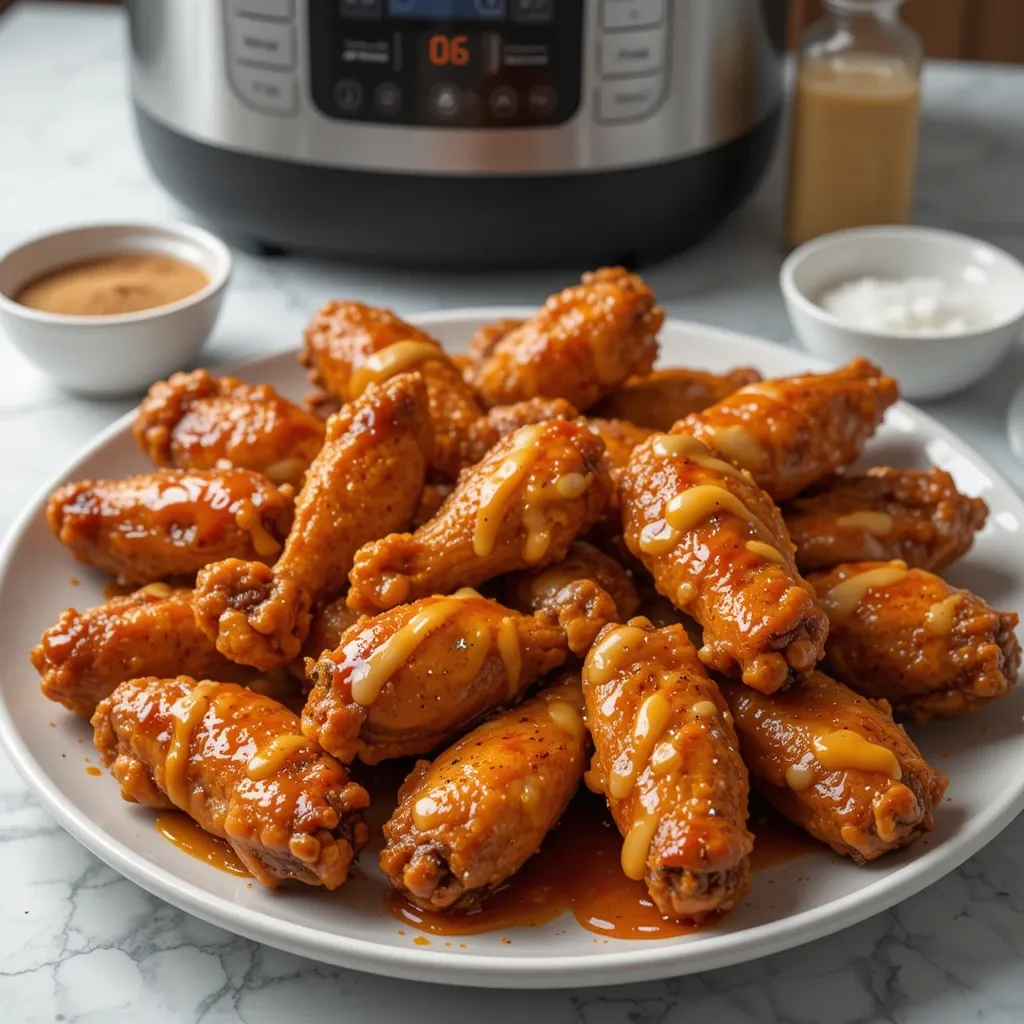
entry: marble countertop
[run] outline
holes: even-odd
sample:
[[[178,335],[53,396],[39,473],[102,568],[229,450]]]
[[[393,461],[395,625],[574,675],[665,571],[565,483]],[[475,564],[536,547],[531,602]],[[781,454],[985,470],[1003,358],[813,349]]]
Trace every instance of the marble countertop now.
[[[815,1024],[963,1024],[970,1020],[1009,1024],[1024,1019],[1024,817],[956,872],[891,911],[813,945],[734,968],[658,983],[589,991],[493,993],[389,981],[325,966],[243,940],[167,906],[94,859],[47,816],[0,754],[0,1019],[8,1023],[275,1022],[298,1014],[304,1022],[488,1019],[496,1024],[526,1020],[590,1024],[676,1022]],[[84,220],[187,218],[151,178],[135,141],[127,102],[122,15],[112,10],[21,4],[0,20],[0,250],[49,227]],[[1024,258],[1024,120],[1021,116],[1024,69],[936,64],[928,69],[917,221],[980,235]],[[240,253],[225,312],[203,362],[219,365],[293,346],[308,315],[331,295],[352,295],[408,313],[433,307],[535,302],[570,279],[576,270],[482,276],[372,270],[296,257],[261,259]],[[670,314],[793,343],[775,279],[783,254],[779,236],[781,175],[777,165],[757,196],[711,240],[646,272]],[[77,400],[57,391],[0,337],[0,532],[6,529],[33,492],[85,442],[132,403]],[[930,409],[972,442],[1021,487],[1024,468],[1011,457],[1004,435],[1005,405],[1024,372],[1024,351],[1018,350],[987,381]]]

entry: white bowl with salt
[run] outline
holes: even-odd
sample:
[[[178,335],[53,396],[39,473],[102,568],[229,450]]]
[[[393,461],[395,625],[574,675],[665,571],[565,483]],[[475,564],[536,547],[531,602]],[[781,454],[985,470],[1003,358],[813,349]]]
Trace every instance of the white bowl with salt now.
[[[1024,266],[1018,259],[984,241],[937,229],[898,226],[859,228],[826,235],[796,249],[782,265],[780,283],[791,321],[803,347],[838,364],[860,355],[869,358],[898,380],[905,397],[919,400],[936,399],[966,388],[986,375],[1002,360],[1024,327]]]

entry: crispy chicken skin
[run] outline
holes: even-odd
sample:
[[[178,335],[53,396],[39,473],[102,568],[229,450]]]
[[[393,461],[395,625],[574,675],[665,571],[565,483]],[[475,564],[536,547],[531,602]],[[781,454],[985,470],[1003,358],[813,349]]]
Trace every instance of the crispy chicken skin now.
[[[551,297],[534,316],[505,334],[491,348],[478,342],[469,354],[476,358],[470,380],[488,406],[505,405],[536,397],[563,398],[582,410],[618,389],[632,375],[649,373],[658,352],[657,338],[665,313],[655,305],[654,295],[641,278],[621,268],[606,268],[584,275],[581,283]]]
[[[207,566],[198,576],[193,606],[199,625],[216,643],[218,650],[233,661],[267,670],[284,666],[298,655],[310,628],[310,610],[316,601],[327,600],[343,590],[357,550],[364,542],[409,524],[420,500],[430,445],[430,425],[423,379],[417,374],[403,374],[373,386],[328,421],[325,444],[309,469],[296,503],[295,521],[280,558],[274,568],[233,558]]]
[[[320,310],[307,329],[301,361],[310,368],[311,381],[344,403],[358,397],[368,381],[382,381],[394,373],[416,369],[424,378],[435,442],[430,467],[444,478],[454,480],[462,469],[477,462],[497,440],[497,431],[487,419],[475,393],[437,340],[387,310],[353,302],[330,302]]]
[[[550,420],[572,420],[578,418],[578,412],[572,404],[560,398],[533,398],[506,406],[497,406],[490,409],[487,414],[487,418],[496,431],[498,438],[507,436],[523,426],[544,422]]]
[[[395,888],[413,902],[429,910],[463,911],[472,908],[521,868],[536,851],[561,816],[578,787],[585,768],[588,739],[582,716],[583,700],[578,676],[554,684],[520,706],[496,713],[430,762],[419,761],[400,789],[398,807],[383,829],[386,841],[379,864]]]
[[[347,764],[357,758],[370,765],[395,757],[425,754],[452,740],[495,707],[517,700],[537,679],[563,663],[567,656],[566,634],[546,615],[527,617],[471,592],[451,597],[433,596],[358,622],[347,630],[335,650],[326,652],[306,669],[314,685],[303,714],[303,732]]]
[[[828,621],[809,584],[800,577],[793,558],[792,546],[779,511],[750,475],[719,459],[691,436],[660,434],[637,447],[622,480],[621,489],[625,541],[631,553],[650,571],[659,592],[701,624],[705,635],[699,658],[708,666],[764,692],[772,692],[808,675],[822,656]]]
[[[589,543],[575,541],[564,559],[545,568],[512,574],[503,582],[507,605],[525,613],[545,611],[554,615],[566,631],[570,648],[578,657],[586,654],[600,630],[608,623],[626,621],[635,614],[639,605],[639,597],[631,575],[621,564]]]
[[[165,470],[116,480],[85,480],[63,485],[50,496],[46,518],[55,535],[80,562],[97,567],[115,577],[120,584],[142,584],[179,576],[191,576],[210,562],[228,558],[273,561],[280,552],[293,518],[293,489],[278,487],[261,475],[247,470]]]
[[[505,319],[479,328],[472,336],[462,369],[468,380],[472,378],[473,368],[482,363],[490,357],[496,345],[505,337],[513,331],[519,329],[525,321],[518,319]]]
[[[928,765],[902,727],[894,723],[886,701],[869,701],[821,672],[816,672],[800,686],[769,696],[730,682],[720,687],[732,711],[743,757],[756,788],[785,816],[837,852],[862,863],[911,842],[933,827],[932,815],[948,785],[945,776]]]
[[[434,593],[447,593],[463,586],[476,586],[495,576],[561,559],[574,539],[594,523],[608,502],[611,484],[603,442],[578,422],[552,421],[522,428],[497,444],[479,464],[466,472],[436,515],[412,534],[393,534],[365,546],[356,556],[350,578],[349,607],[370,614]]]
[[[643,879],[660,912],[670,918],[700,921],[706,914],[730,909],[747,888],[753,838],[747,829],[749,785],[727,708],[717,686],[707,674],[683,628],[678,625],[657,629],[642,618],[603,630],[586,659],[583,672],[586,718],[596,748],[587,782],[595,792],[603,793],[623,839],[622,866],[629,878]]]
[[[314,609],[309,635],[303,646],[301,657],[298,663],[301,667],[301,674],[305,679],[305,668],[302,658],[311,658],[315,661],[323,652],[338,648],[342,635],[361,617],[347,606],[345,595]]]
[[[880,424],[886,409],[898,399],[898,385],[867,360],[859,359],[834,372],[759,382],[745,386],[710,408],[687,416],[674,426],[673,431],[691,434],[752,473],[760,486],[777,502],[788,501],[817,480],[860,458],[864,445]]]
[[[719,402],[743,386],[762,380],[761,376],[754,368],[738,368],[721,375],[703,371],[680,368],[668,368],[654,371],[647,375],[630,379],[625,385],[588,411],[590,415],[611,419],[625,420],[642,427],[667,433],[679,419]]]
[[[828,672],[865,697],[886,699],[897,711],[918,721],[962,715],[995,698],[1005,696],[1016,683],[1021,661],[1021,648],[1014,631],[1019,621],[1017,613],[993,611],[982,599],[966,590],[956,589],[928,570],[907,569],[904,562],[863,562],[839,566],[827,573],[812,574],[809,578],[832,621],[825,655]]]
[[[613,469],[613,477],[624,470],[634,449],[655,432],[650,429],[621,419],[606,419],[587,416],[586,421],[588,428],[605,442],[606,450]]]
[[[797,550],[797,562],[804,571],[825,570],[844,563],[900,559],[912,567],[938,572],[966,554],[988,517],[988,507],[982,499],[967,497],[958,491],[950,474],[938,468],[921,471],[877,467],[862,473],[828,478],[809,492],[798,496],[785,510],[785,520]]]
[[[31,662],[41,677],[42,694],[86,719],[94,713],[96,705],[124,681],[145,676],[169,676],[179,672],[200,678],[220,678],[226,681],[243,682],[253,675],[251,670],[234,664],[223,657],[196,624],[191,605],[192,590],[155,582],[127,596],[117,596],[99,606],[80,612],[71,607],[63,612],[56,623],[44,631],[38,645],[31,652]]]
[[[92,719],[95,746],[119,783],[123,798],[156,809],[180,808],[208,832],[226,839],[255,879],[273,889],[286,878],[334,890],[346,880],[352,859],[368,840],[369,831],[361,813],[370,803],[365,789],[350,780],[343,766],[301,735],[299,718],[277,702],[231,683],[204,682],[183,676],[167,679],[151,677],[124,682],[99,705]]]
[[[156,465],[188,469],[244,468],[262,473],[273,482],[301,485],[304,473],[323,444],[324,424],[319,418],[281,397],[269,384],[252,386],[232,377],[215,377],[202,368],[189,373],[177,373],[153,385],[141,404],[132,430],[137,443]]]

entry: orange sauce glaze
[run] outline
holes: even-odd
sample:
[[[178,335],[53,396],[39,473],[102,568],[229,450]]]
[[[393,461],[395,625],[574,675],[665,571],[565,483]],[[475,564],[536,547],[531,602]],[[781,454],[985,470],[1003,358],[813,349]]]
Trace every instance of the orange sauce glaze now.
[[[101,770],[97,767],[93,765],[86,765],[84,771],[89,775],[94,777],[98,777],[102,775]]]
[[[556,829],[548,836],[540,853],[529,860],[520,872],[468,914],[445,914],[421,910],[395,891],[385,893],[386,908],[400,922],[433,935],[462,935],[544,925],[568,910],[582,927],[601,936],[625,939],[662,939],[696,932],[699,926],[664,919],[650,899],[644,882],[627,879],[620,865],[622,838],[613,825],[602,800],[587,792],[578,794]],[[755,871],[773,867],[810,852],[823,852],[823,847],[770,811],[758,809],[750,824],[757,837],[751,865]]]
[[[183,812],[170,811],[159,814],[155,821],[156,830],[167,840],[184,852],[224,872],[241,877],[252,877],[230,847],[227,842],[205,831]]]

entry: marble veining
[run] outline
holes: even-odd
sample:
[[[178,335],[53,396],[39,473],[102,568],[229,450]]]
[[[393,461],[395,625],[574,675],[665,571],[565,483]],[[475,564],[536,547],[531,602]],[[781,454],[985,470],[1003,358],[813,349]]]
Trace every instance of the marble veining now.
[[[1024,818],[963,867],[893,910],[810,946],[739,966],[688,978],[602,990],[492,993],[391,981],[324,966],[241,939],[166,905],[104,866],[49,819],[4,758],[0,770],[0,1014],[3,1024],[130,1024],[327,1022],[488,1020],[489,1024],[620,1024],[762,1024],[967,1024],[1015,1024],[1024,1018]],[[0,19],[0,250],[50,226],[101,218],[188,218],[149,176],[134,140],[125,87],[123,24],[115,11],[22,4]],[[1024,69],[936,65],[928,68],[918,220],[978,234],[1024,257],[1024,122],[1021,117]],[[294,345],[305,319],[326,297],[349,294],[408,312],[441,306],[534,302],[572,277],[574,271],[487,276],[381,271],[293,257],[267,260],[240,254],[224,316],[203,362],[223,364]],[[779,163],[755,199],[709,242],[648,272],[669,313],[792,343],[775,278],[783,253],[779,236],[781,169]],[[131,404],[70,399],[53,388],[0,337],[0,530],[5,530],[33,492],[89,438]],[[1010,455],[1002,431],[1006,403],[1024,372],[1024,353],[1020,351],[973,390],[932,408],[1023,486],[1024,470]]]

